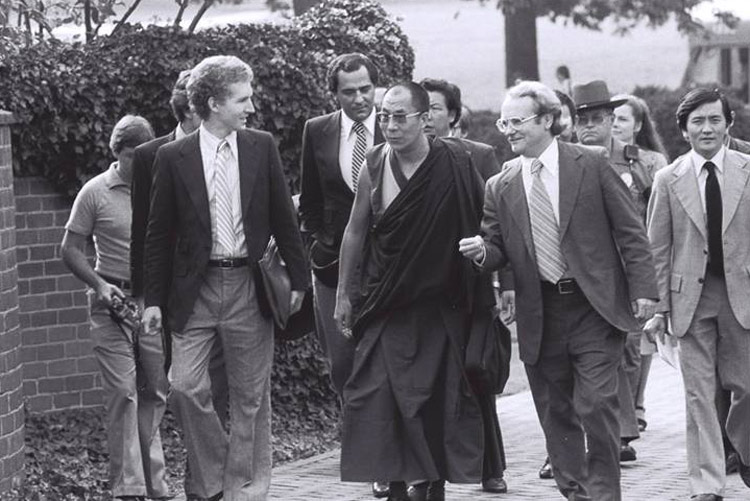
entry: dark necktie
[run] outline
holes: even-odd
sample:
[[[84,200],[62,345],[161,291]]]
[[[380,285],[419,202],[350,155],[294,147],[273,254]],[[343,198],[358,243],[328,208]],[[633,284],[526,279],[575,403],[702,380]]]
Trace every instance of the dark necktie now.
[[[365,132],[365,128],[362,122],[355,121],[352,128],[356,134],[356,139],[352,156],[352,181],[353,191],[357,192],[358,180],[361,168],[365,160],[365,155],[367,147]]]
[[[724,267],[722,237],[722,198],[720,185],[716,173],[716,166],[711,162],[706,162],[703,167],[707,172],[707,177],[705,187],[705,199],[707,222],[708,243],[709,257],[708,269],[714,274],[720,276],[724,276]]]

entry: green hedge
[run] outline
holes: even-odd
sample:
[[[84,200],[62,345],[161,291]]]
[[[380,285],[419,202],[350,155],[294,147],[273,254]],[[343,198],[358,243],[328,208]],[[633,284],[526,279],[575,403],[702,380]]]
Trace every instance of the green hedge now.
[[[112,159],[107,145],[113,124],[125,113],[139,113],[150,120],[158,135],[165,134],[175,126],[168,103],[173,85],[180,71],[191,67],[209,55],[234,54],[250,64],[255,74],[253,101],[257,110],[250,125],[271,132],[278,141],[288,180],[293,189],[297,187],[302,128],[307,119],[335,109],[334,103],[327,89],[325,74],[328,63],[340,53],[358,51],[368,54],[380,66],[383,84],[398,79],[411,79],[415,56],[405,35],[378,4],[369,0],[327,0],[287,25],[264,24],[233,26],[202,31],[192,35],[172,28],[129,26],[113,37],[102,37],[88,45],[47,42],[9,56],[0,67],[0,109],[12,111],[21,123],[12,129],[15,175],[43,175],[63,191],[74,194],[87,179],[102,171]],[[285,431],[306,433],[312,422],[324,427],[335,424],[339,406],[329,385],[327,371],[314,335],[301,340],[276,346],[272,389],[275,417]]]
[[[148,118],[160,136],[176,126],[167,103],[179,71],[191,67],[208,55],[234,54],[251,65],[256,76],[254,102],[258,111],[251,119],[251,126],[272,132],[276,136],[291,186],[296,188],[302,127],[306,119],[333,110],[334,104],[326,88],[325,71],[328,63],[339,53],[358,51],[368,54],[380,65],[384,82],[411,78],[414,62],[414,54],[405,35],[378,4],[370,0],[327,0],[288,24],[252,24],[210,29],[193,34],[167,27],[128,26],[113,36],[104,36],[87,45],[71,45],[53,41],[39,44],[7,58],[0,67],[0,108],[13,112],[21,123],[13,129],[14,167],[16,175],[43,175],[65,191],[74,194],[86,180],[106,167],[111,160],[108,141],[112,126],[126,112],[138,113]]]

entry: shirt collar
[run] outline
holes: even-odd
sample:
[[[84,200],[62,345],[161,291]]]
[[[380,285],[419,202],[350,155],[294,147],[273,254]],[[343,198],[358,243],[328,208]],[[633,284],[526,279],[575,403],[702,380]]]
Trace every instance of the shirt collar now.
[[[223,139],[218,138],[206,129],[202,123],[199,129],[200,139],[200,143],[210,151],[217,152],[220,143],[224,140],[226,140],[235,158],[238,158],[237,147],[237,132],[233,131]]]
[[[179,122],[175,130],[175,140],[178,140],[188,135],[185,131],[180,123]]]
[[[726,152],[726,146],[722,146],[720,149],[712,158],[708,160],[699,154],[693,149],[690,150],[689,155],[692,161],[696,176],[700,175],[704,165],[707,161],[711,161],[716,167],[719,173],[723,173],[723,165]]]
[[[354,124],[354,120],[352,120],[342,109],[341,114],[341,129],[348,138],[352,132],[352,128]],[[362,122],[366,130],[374,137],[376,114],[374,106],[366,119]]]
[[[116,161],[111,163],[104,175],[106,185],[109,190],[113,189],[119,186],[129,186],[128,183],[123,180],[117,171],[118,162]]]
[[[559,147],[557,139],[555,137],[545,150],[537,158],[541,161],[544,166],[552,175],[557,176],[559,169]],[[534,158],[531,157],[521,156],[522,164],[524,168],[529,169]]]

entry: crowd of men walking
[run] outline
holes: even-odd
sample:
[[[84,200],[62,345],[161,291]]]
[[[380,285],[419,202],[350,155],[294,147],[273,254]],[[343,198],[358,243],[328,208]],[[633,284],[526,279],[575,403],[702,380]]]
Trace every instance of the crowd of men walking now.
[[[273,320],[266,310],[257,265],[273,236],[291,282],[290,311],[299,311],[305,294],[313,294],[315,325],[343,411],[341,480],[372,483],[373,495],[395,501],[445,500],[445,483],[480,483],[487,492],[506,493],[506,459],[494,401],[503,355],[470,361],[468,345],[489,346],[508,332],[503,323],[517,322],[518,344],[549,453],[539,476],[553,479],[567,500],[621,500],[620,462],[637,460],[632,443],[647,426],[643,394],[655,346],[679,345],[687,411],[687,462],[692,500],[721,500],[727,473],[735,469],[750,488],[750,160],[748,145],[728,135],[735,117],[725,97],[717,90],[695,89],[683,97],[674,115],[691,150],[669,165],[645,102],[633,95],[611,96],[603,80],[572,87],[572,97],[537,82],[522,81],[507,91],[497,125],[517,156],[500,167],[492,147],[465,139],[466,117],[458,87],[438,79],[393,84],[376,104],[379,70],[366,55],[351,53],[332,60],[327,82],[341,109],[307,121],[303,133],[299,209],[295,209],[272,135],[244,127],[253,109],[253,71],[234,56],[212,56],[180,75],[169,103],[179,124],[172,133],[157,139],[145,118],[128,114],[115,125],[109,145],[117,161],[83,187],[74,204],[62,245],[63,258],[75,275],[90,285],[91,331],[106,398],[112,496],[127,501],[169,498],[159,426],[169,396],[182,428],[187,455],[185,490],[189,500],[267,500],[271,479],[270,377],[273,353]],[[93,237],[97,259],[93,268],[84,254],[88,237]]]

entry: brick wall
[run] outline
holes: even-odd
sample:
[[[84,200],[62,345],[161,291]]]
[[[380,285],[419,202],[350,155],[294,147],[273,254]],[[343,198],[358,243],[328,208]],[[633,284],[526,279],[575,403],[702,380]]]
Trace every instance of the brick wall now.
[[[60,257],[60,245],[64,232],[64,226],[69,216],[72,200],[56,191],[51,184],[41,178],[16,178],[14,182],[15,198],[15,213],[18,273],[19,317],[21,328],[21,357],[23,364],[23,392],[29,412],[41,412],[72,407],[101,405],[102,401],[97,363],[93,356],[89,333],[87,299],[84,284],[70,274]]]
[[[15,247],[13,180],[10,127],[14,120],[10,113],[0,111],[0,493],[8,490],[23,479],[24,449],[24,413],[22,389],[21,338],[19,324],[19,305]]]

